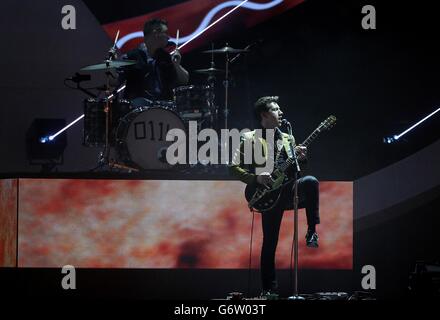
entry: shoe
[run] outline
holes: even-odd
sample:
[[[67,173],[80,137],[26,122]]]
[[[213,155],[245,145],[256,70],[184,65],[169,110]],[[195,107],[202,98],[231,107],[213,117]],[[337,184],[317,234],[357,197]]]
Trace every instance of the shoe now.
[[[319,238],[317,233],[315,232],[307,231],[307,233],[305,237],[306,239],[306,243],[307,247],[316,248],[320,247],[319,246],[318,242]]]

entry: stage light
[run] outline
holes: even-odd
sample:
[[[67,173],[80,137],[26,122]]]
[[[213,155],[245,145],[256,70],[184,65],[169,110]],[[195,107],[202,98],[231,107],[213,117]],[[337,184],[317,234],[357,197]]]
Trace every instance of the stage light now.
[[[27,159],[31,165],[42,165],[42,171],[51,171],[55,166],[63,163],[63,154],[67,144],[67,135],[59,133],[59,138],[55,141],[53,135],[48,135],[49,132],[54,131],[65,126],[66,122],[65,119],[38,119],[34,119],[26,134],[26,145]]]
[[[384,137],[383,139],[383,143],[388,144],[392,143],[393,142],[393,138],[391,137]]]
[[[49,141],[48,137],[41,137],[40,139],[40,143],[42,143],[43,144],[48,142]]]
[[[45,143],[49,141],[53,141],[56,137],[65,131],[70,127],[83,118],[84,118],[84,114],[79,117],[66,126],[64,127],[54,134],[49,136],[43,137],[40,140],[41,143]]]
[[[51,136],[47,136],[41,137],[39,141],[43,144],[53,141],[55,137],[52,134]]]
[[[440,108],[437,108],[437,109],[419,121],[401,133],[397,135],[394,135],[390,137],[385,137],[383,140],[384,143],[389,144],[390,144],[397,141],[403,136],[418,126],[431,117],[439,111],[440,111]]]

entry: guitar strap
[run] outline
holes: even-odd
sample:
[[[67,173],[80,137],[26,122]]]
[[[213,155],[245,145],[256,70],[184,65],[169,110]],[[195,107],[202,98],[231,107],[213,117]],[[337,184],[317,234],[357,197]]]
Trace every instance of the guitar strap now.
[[[275,154],[274,160],[275,158],[275,163],[278,163],[279,156],[280,156],[283,149],[283,145],[289,159],[293,157],[293,150],[291,149],[291,145],[295,146],[295,140],[293,136],[289,136],[286,134],[282,134],[280,140],[276,141],[277,149],[276,156]],[[261,143],[262,143],[264,152],[266,158],[266,160],[269,155],[268,154],[268,149],[267,142],[265,139],[259,138]],[[255,131],[252,131],[250,136],[254,141],[255,143],[256,134],[255,136]]]
[[[283,144],[287,154],[288,158],[292,158],[293,156],[293,150],[291,149],[291,145],[295,146],[295,139],[292,137],[294,136],[283,135]]]

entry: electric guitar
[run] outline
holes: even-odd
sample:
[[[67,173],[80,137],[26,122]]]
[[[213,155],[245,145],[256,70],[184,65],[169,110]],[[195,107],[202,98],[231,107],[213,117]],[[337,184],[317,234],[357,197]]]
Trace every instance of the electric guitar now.
[[[275,168],[275,169],[271,174],[273,181],[265,186],[258,183],[248,184],[245,190],[245,197],[248,202],[248,205],[251,210],[255,209],[256,211],[261,212],[267,211],[275,207],[279,200],[283,187],[291,181],[293,180],[286,175],[287,168],[288,169],[295,163],[293,158],[288,158],[284,163]],[[322,131],[328,130],[334,126],[336,122],[336,116],[331,115],[314,130],[301,145],[307,147],[312,143]]]

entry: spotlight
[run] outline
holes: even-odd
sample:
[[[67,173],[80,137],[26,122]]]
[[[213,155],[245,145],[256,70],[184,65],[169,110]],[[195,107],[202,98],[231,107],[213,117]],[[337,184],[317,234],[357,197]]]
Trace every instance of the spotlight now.
[[[397,135],[395,135],[391,137],[385,137],[383,140],[384,143],[390,144],[398,140],[403,136],[415,128],[428,119],[438,112],[440,111],[440,108],[437,108],[437,109],[419,121],[401,133]]]
[[[396,135],[392,136],[391,136],[383,138],[383,142],[386,144],[390,144],[395,142],[400,138]]]
[[[60,134],[58,139],[54,140],[54,136],[48,133],[58,130],[66,125],[65,119],[44,119],[40,118],[38,119],[34,119],[26,134],[26,151],[29,164],[34,165],[42,165],[42,171],[51,171],[55,166],[63,163],[63,154],[67,144],[67,137],[66,133]]]
[[[48,137],[41,137],[40,139],[40,143],[44,144],[45,143],[49,141]]]

